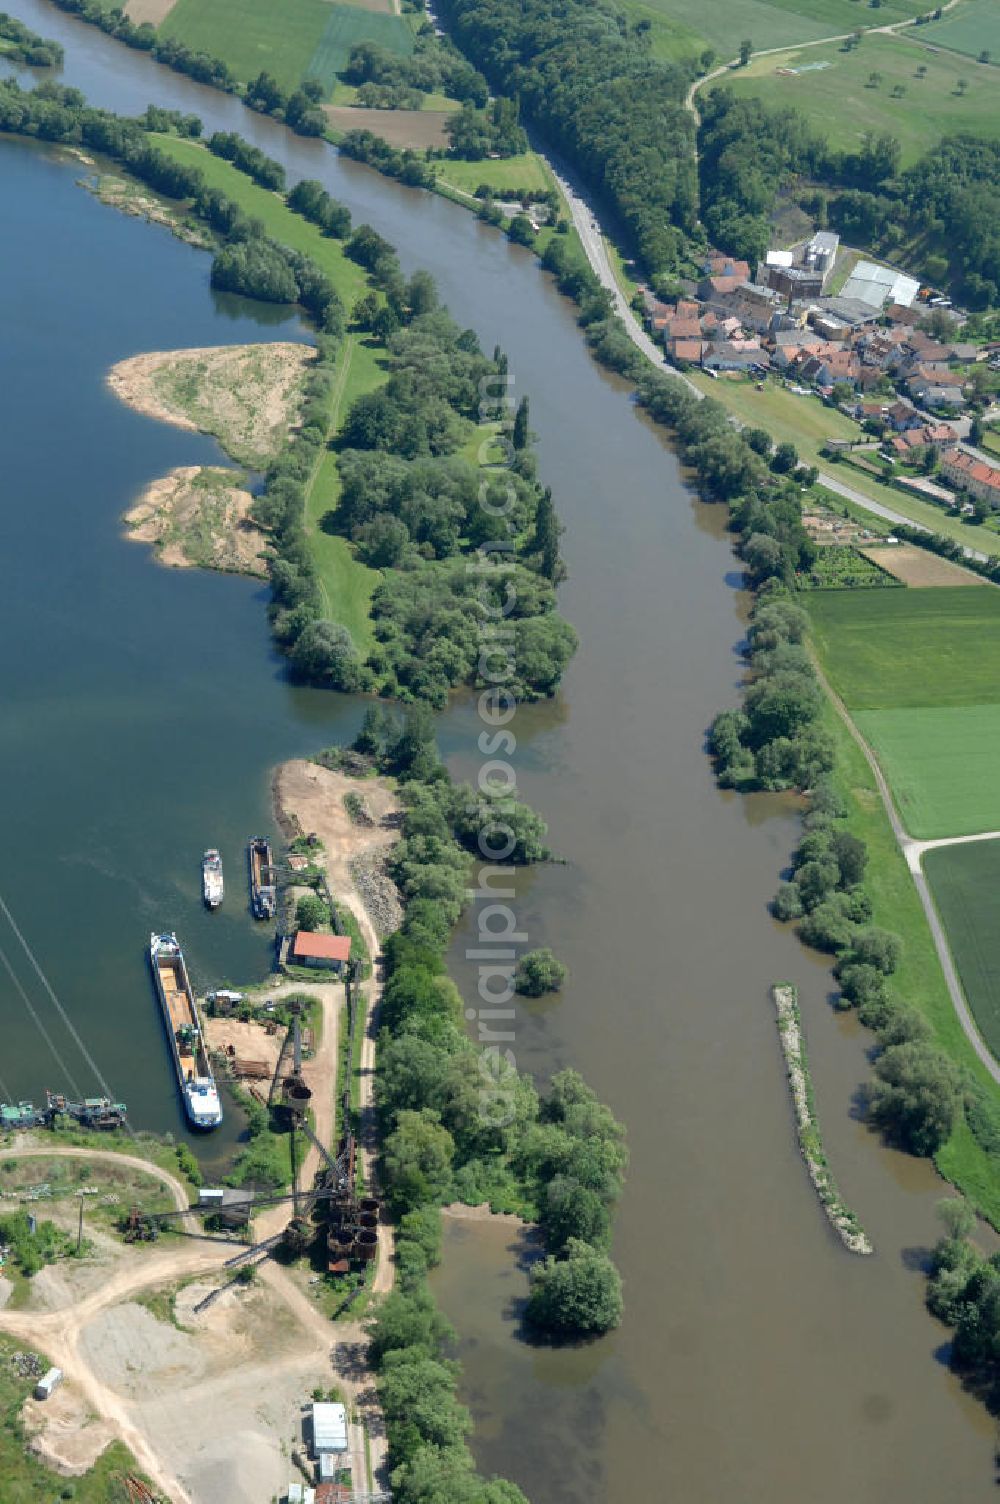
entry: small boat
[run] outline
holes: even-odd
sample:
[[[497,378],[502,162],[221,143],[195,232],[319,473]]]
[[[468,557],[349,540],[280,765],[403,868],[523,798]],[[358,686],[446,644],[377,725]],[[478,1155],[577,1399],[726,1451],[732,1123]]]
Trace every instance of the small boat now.
[[[248,846],[248,867],[251,911],[256,919],[269,919],[274,917],[276,910],[276,892],[273,879],[271,847],[265,837],[252,837]]]
[[[154,934],[150,936],[150,960],[164,1022],[171,1048],[176,1073],[188,1118],[195,1127],[210,1130],[222,1122],[222,1110],[218,1091],[205,1046],[200,1019],[180,945],[174,933]]]
[[[222,903],[224,895],[224,883],[221,857],[218,849],[210,848],[204,852],[202,862],[203,901],[210,910],[218,908]]]

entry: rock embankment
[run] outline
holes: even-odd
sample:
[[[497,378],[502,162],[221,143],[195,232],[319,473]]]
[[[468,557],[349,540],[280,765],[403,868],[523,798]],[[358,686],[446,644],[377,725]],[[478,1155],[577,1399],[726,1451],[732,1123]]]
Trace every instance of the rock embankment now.
[[[843,1203],[823,1151],[803,1039],[796,987],[781,983],[771,989],[778,1016],[778,1027],[792,1099],[799,1147],[811,1179],[829,1220],[843,1243],[852,1253],[869,1256],[875,1250],[855,1214]]]

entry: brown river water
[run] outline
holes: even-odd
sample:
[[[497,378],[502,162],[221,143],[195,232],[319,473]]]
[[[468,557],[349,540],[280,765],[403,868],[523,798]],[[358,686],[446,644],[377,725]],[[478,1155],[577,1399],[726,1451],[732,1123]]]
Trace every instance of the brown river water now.
[[[721,512],[693,499],[664,437],[636,415],[624,387],[590,363],[572,313],[531,259],[453,205],[384,180],[117,45],[38,0],[5,0],[11,12],[67,48],[63,77],[96,103],[127,113],[155,103],[198,113],[210,128],[236,129],[285,163],[290,177],[316,176],[398,247],[405,266],[430,268],[454,314],[508,351],[517,394],[529,392],[541,467],[566,525],[563,610],[580,632],[581,646],[556,703],[518,711],[515,762],[522,793],[543,812],[562,863],[519,875],[518,918],[532,945],[551,945],[571,969],[560,999],[519,1006],[514,1026],[517,1063],[541,1076],[573,1063],[628,1125],[632,1161],[614,1241],[628,1302],[622,1328],[604,1341],[564,1351],[528,1346],[518,1331],[526,1283],[511,1227],[450,1221],[437,1295],[456,1326],[480,1465],[515,1478],[535,1504],[648,1499],[690,1504],[924,1504],[995,1497],[994,1424],[962,1391],[942,1360],[943,1330],[925,1314],[919,1260],[936,1234],[933,1203],[946,1189],[927,1165],[885,1150],[856,1116],[855,1095],[868,1070],[869,1035],[830,1009],[830,974],[765,908],[797,835],[792,803],[720,794],[704,753],[704,728],[737,691],[746,604]],[[781,978],[798,983],[825,1144],[841,1189],[875,1243],[875,1258],[852,1258],[830,1232],[798,1157],[768,986]],[[234,749],[261,790],[269,762],[327,738],[336,714],[280,685],[258,632],[247,639],[246,654],[259,654],[273,714],[265,746]],[[457,773],[475,775],[479,721],[464,701],[442,718],[441,741]],[[455,975],[474,1001],[471,915],[453,945]],[[206,286],[208,261],[184,250]],[[286,751],[279,717],[290,717]]]

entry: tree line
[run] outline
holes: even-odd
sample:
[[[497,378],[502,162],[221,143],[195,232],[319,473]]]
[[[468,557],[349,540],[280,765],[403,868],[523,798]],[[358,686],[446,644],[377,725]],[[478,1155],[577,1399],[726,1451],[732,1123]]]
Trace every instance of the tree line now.
[[[61,45],[36,33],[15,18],[4,12],[0,12],[0,42],[6,44],[0,48],[0,58],[34,67],[61,66],[65,53]]]
[[[159,36],[150,22],[136,24],[129,20],[121,8],[108,8],[98,0],[53,0],[59,8],[90,24],[95,25],[107,34],[135,49],[149,52],[156,60],[177,71],[230,93],[239,92],[239,85],[225,62],[201,51],[192,49],[176,39]]]
[[[406,906],[403,925],[385,944],[386,973],[376,1097],[382,1127],[386,1189],[399,1215],[456,1198],[523,1214],[541,1226],[549,1258],[536,1269],[525,1315],[530,1324],[555,1335],[572,1336],[607,1330],[620,1316],[620,1282],[606,1257],[613,1207],[620,1192],[626,1161],[623,1129],[574,1070],[557,1072],[543,1096],[497,1047],[476,1048],[466,1030],[461,997],[445,971],[449,935],[468,899],[474,856],[498,820],[509,833],[508,864],[523,865],[547,859],[545,822],[525,804],[489,790],[483,794],[451,781],[433,745],[433,722],[427,710],[410,711],[404,720],[379,706],[368,712],[354,750],[400,782],[405,808],[402,837],[389,856],[389,868]]]

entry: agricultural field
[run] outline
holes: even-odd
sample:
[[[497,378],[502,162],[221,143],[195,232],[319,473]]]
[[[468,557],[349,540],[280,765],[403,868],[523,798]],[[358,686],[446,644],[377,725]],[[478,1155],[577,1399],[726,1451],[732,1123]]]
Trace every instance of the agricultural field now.
[[[346,4],[331,4],[321,0],[327,14],[326,24],[304,71],[307,76],[320,81],[329,94],[337,83],[337,74],[347,66],[352,48],[360,42],[369,41],[401,56],[410,55],[414,46],[413,34],[406,22],[397,16]]]
[[[404,20],[391,14],[326,0],[285,0],[277,7],[269,0],[178,0],[158,29],[163,34],[224,60],[240,80],[249,81],[265,68],[286,88],[294,88],[306,77],[317,78],[331,91],[338,71],[346,65],[351,47],[360,40],[372,40],[403,55],[413,50],[413,34]]]
[[[783,52],[753,60],[745,69],[734,70],[724,81],[738,95],[758,97],[770,106],[795,108],[835,147],[855,151],[866,132],[892,135],[900,141],[903,167],[910,165],[947,134],[966,130],[982,136],[1000,137],[1000,101],[997,69],[926,47],[915,36],[925,37],[930,28],[921,28],[918,34],[866,36],[857,48],[845,53],[839,44]],[[893,89],[903,89],[902,97],[893,98]],[[1000,9],[993,1],[999,27]],[[793,75],[780,70],[802,69]]]
[[[370,130],[394,147],[421,150],[448,146],[445,122],[458,106],[446,111],[432,109],[408,110],[402,109],[388,110],[348,105],[328,105],[323,107],[332,131],[342,134],[359,129]]]
[[[1000,9],[994,0],[960,0],[959,6],[936,22],[931,23],[920,32],[934,45],[975,58],[984,50],[989,51],[994,62],[1000,63]]]
[[[834,543],[822,546],[810,573],[797,579],[798,588],[809,590],[882,588],[887,587],[899,588],[899,582],[882,568],[872,555],[847,544]]]
[[[940,848],[926,852],[923,864],[932,895],[946,932],[950,949],[967,1001],[980,1031],[993,1053],[1000,1057],[1000,869],[1000,841],[993,840]]]
[[[960,565],[914,544],[902,545],[859,550],[863,555],[904,585],[920,588],[975,586],[987,588],[985,579]]]
[[[625,9],[633,20],[650,20],[655,53],[664,57],[678,57],[698,52],[710,45],[723,60],[736,56],[742,39],[751,39],[755,50],[814,40],[827,36],[848,32],[859,27],[888,24],[915,14],[909,0],[884,0],[879,8],[863,0],[725,0],[725,4],[706,4],[704,0],[625,0]]]
[[[950,999],[916,887],[892,831],[869,766],[843,722],[831,706],[824,709],[823,725],[835,742],[837,752],[834,779],[848,809],[847,828],[866,843],[870,855],[866,881],[874,903],[873,922],[902,936],[904,958],[893,980],[896,991],[924,1016],[931,1028],[934,1040],[966,1071],[989,1091],[996,1090],[966,1037]],[[962,1116],[951,1138],[938,1152],[934,1160],[944,1174],[1000,1227],[1000,1186],[992,1156],[977,1142]],[[903,595],[907,592],[897,591],[884,594]]]
[[[996,748],[1000,741],[1000,684],[995,669],[1000,643],[1000,591],[978,587],[813,593],[801,597],[813,622],[813,639],[825,671],[878,756],[892,789],[901,816],[911,836],[928,839],[1000,828],[1000,783],[996,778]]]

